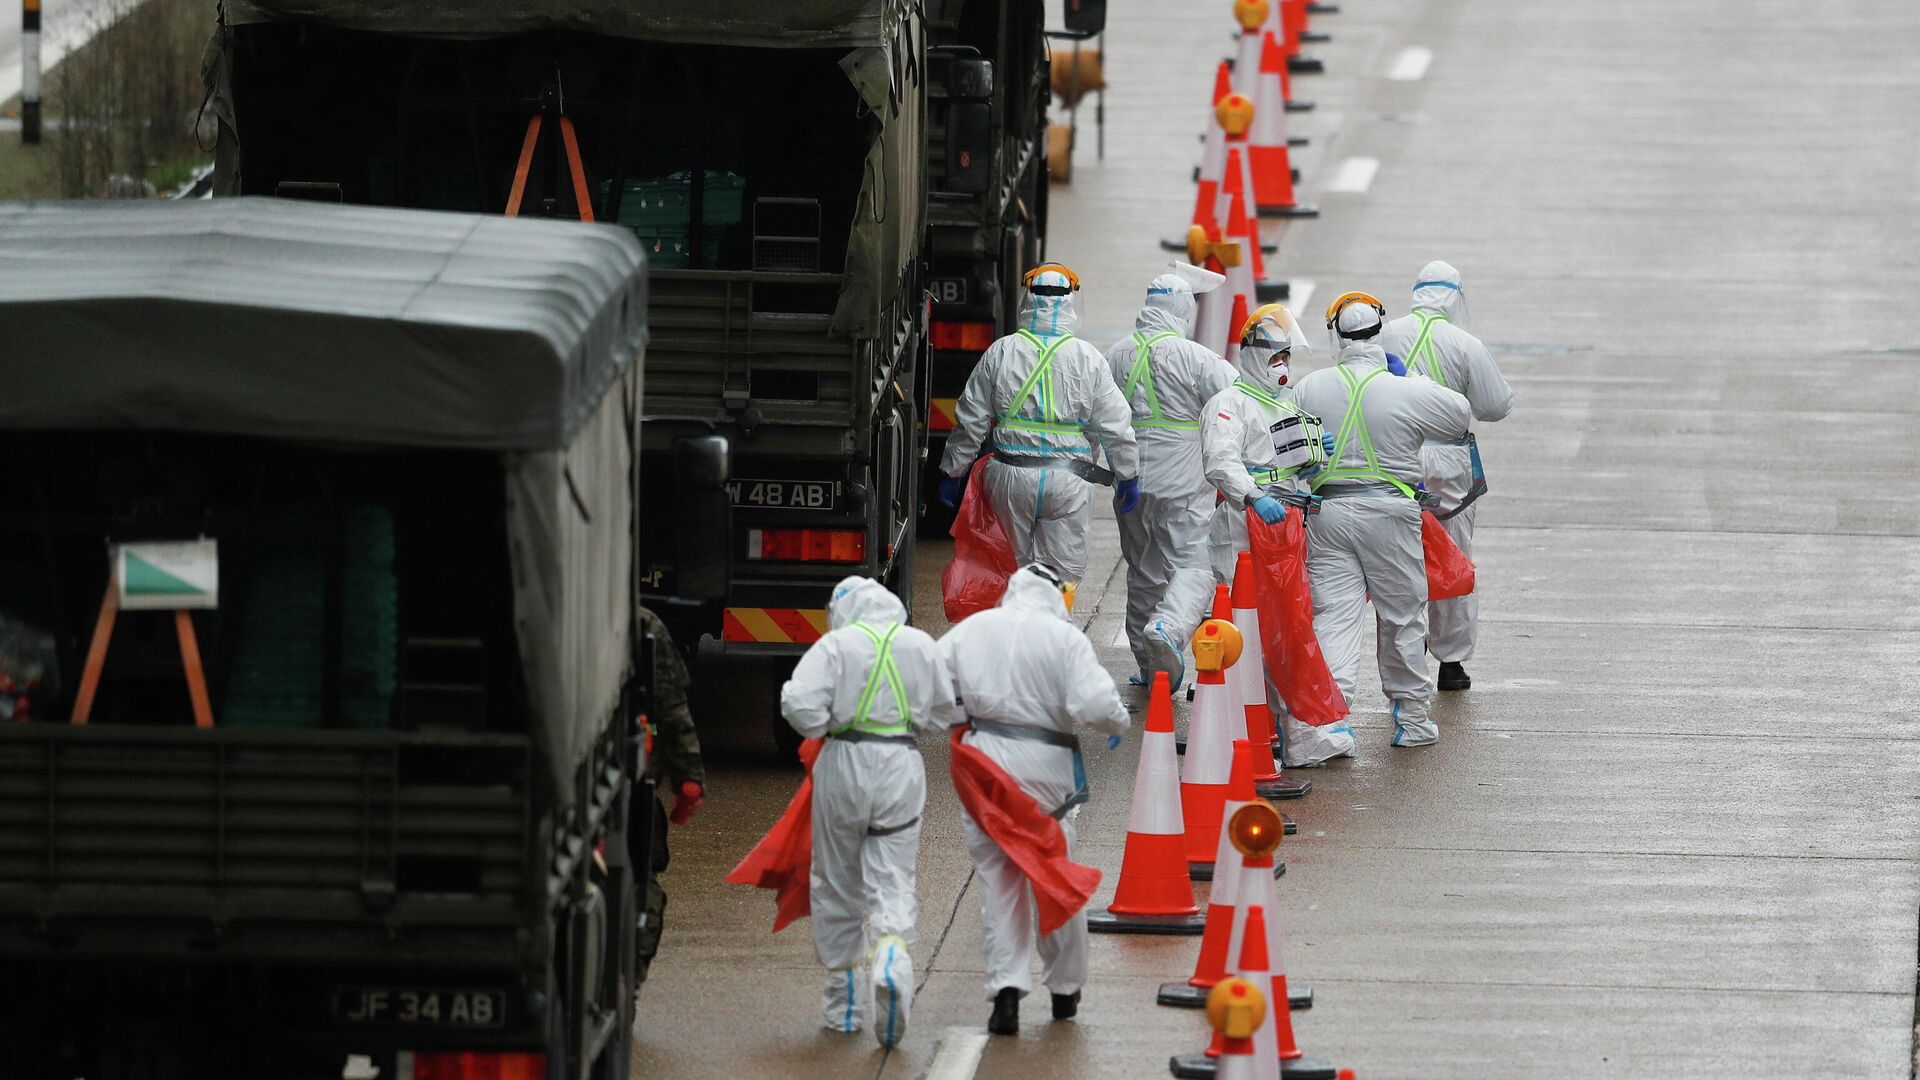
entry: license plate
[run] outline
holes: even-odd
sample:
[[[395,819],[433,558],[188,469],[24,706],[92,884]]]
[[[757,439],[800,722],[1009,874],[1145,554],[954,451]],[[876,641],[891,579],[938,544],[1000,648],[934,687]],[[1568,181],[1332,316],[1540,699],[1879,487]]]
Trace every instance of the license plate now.
[[[736,506],[762,509],[771,508],[809,510],[835,510],[840,484],[833,481],[802,481],[738,479],[728,483],[732,503]]]
[[[929,280],[929,291],[935,304],[964,305],[970,301],[970,279],[962,277],[938,277]]]
[[[504,991],[489,989],[463,989],[393,986],[344,986],[335,988],[332,1013],[338,1022],[354,1025],[483,1029],[504,1027],[506,1022],[506,1000]]]

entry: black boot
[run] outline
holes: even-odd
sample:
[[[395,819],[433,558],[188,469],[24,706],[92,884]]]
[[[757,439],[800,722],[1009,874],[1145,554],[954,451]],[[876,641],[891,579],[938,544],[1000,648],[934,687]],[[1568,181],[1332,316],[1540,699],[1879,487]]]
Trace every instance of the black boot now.
[[[1052,1015],[1054,1020],[1063,1020],[1070,1019],[1076,1016],[1081,996],[1080,990],[1069,994],[1052,994]]]
[[[1000,989],[995,998],[992,1011],[987,1026],[990,1033],[998,1035],[1017,1035],[1019,1028],[1019,1009],[1020,993],[1018,989],[1011,987]]]
[[[1439,669],[1437,683],[1439,691],[1462,691],[1471,688],[1471,679],[1460,662],[1441,662]]]

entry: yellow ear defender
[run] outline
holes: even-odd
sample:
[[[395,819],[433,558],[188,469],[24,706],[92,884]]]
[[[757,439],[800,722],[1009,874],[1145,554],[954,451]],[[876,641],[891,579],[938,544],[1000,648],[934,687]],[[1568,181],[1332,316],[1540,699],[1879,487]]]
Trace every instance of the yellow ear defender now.
[[[1386,314],[1385,306],[1377,298],[1365,292],[1354,291],[1342,294],[1331,303],[1326,312],[1326,321],[1328,329],[1334,329],[1339,315],[1344,308],[1355,303],[1364,303],[1373,307],[1384,321]]]

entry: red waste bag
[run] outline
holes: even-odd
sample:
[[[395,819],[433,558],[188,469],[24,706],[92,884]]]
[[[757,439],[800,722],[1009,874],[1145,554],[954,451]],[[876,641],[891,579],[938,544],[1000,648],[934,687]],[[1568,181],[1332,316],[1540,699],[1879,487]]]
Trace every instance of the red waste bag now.
[[[1328,667],[1314,631],[1312,602],[1306,570],[1306,540],[1303,515],[1295,510],[1282,522],[1271,526],[1250,510],[1246,516],[1254,570],[1262,647],[1269,674],[1293,718],[1313,726],[1327,726],[1348,716],[1347,704]]]
[[[953,558],[942,573],[941,583],[945,615],[949,623],[957,623],[969,615],[998,605],[1009,578],[1017,569],[1011,545],[987,495],[983,474],[987,459],[982,458],[974,464],[951,533],[955,541]]]
[[[1028,879],[1032,887],[1040,934],[1051,934],[1085,906],[1098,887],[1103,875],[1098,870],[1069,860],[1066,839],[1060,825],[1012,777],[983,752],[963,742],[966,726],[951,728],[950,773],[962,806]]]
[[[1475,586],[1475,568],[1433,512],[1422,511],[1422,537],[1430,601],[1458,598],[1473,593]]]
[[[811,738],[803,741],[799,749],[799,758],[806,770],[806,776],[787,808],[766,835],[724,879],[729,883],[776,890],[777,908],[773,929],[776,933],[795,920],[810,914],[809,896],[812,836],[811,809],[814,765],[824,744],[824,738]]]

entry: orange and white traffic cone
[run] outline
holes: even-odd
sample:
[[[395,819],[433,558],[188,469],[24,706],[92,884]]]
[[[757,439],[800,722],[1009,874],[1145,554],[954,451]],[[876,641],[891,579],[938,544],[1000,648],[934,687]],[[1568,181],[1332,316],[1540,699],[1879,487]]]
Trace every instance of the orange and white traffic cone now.
[[[1210,343],[1231,342],[1236,339],[1241,325],[1234,320],[1236,294],[1227,286],[1199,294],[1193,339],[1212,348]],[[1222,242],[1218,227],[1210,229],[1197,224],[1189,229],[1187,244],[1188,262],[1223,275],[1228,275],[1231,267],[1238,265],[1241,259],[1241,247],[1238,242]],[[1244,322],[1245,312],[1240,311],[1239,319]],[[1231,352],[1225,352],[1222,357],[1231,357]]]
[[[1286,282],[1268,282],[1258,220],[1253,201],[1255,190],[1249,143],[1246,137],[1256,117],[1250,100],[1239,94],[1229,94],[1217,111],[1225,132],[1226,162],[1215,211],[1226,240],[1239,240],[1246,255],[1241,269],[1229,272],[1226,287],[1247,297],[1250,309],[1262,303],[1285,298],[1289,290]]]
[[[1285,29],[1284,43],[1287,50],[1287,63],[1290,71],[1296,74],[1324,74],[1324,62],[1302,53],[1301,44],[1311,32],[1308,28],[1309,0],[1281,0],[1279,15]]]
[[[1241,878],[1242,857],[1223,829],[1212,869],[1213,886],[1208,899],[1205,931],[1193,974],[1186,980],[1161,984],[1156,995],[1157,1004],[1175,1007],[1201,1007],[1209,990],[1226,976],[1236,900]],[[1235,742],[1233,776],[1221,817],[1224,825],[1239,809],[1256,801],[1251,779],[1252,746],[1244,738]],[[1304,1009],[1312,1006],[1312,991],[1304,988],[1288,1001],[1291,1008]],[[1273,873],[1284,874],[1285,863],[1273,861]]]
[[[1218,118],[1218,106],[1232,91],[1229,65],[1224,60],[1217,66],[1214,90],[1209,110],[1209,121],[1206,127],[1201,166],[1197,179],[1196,201],[1191,223],[1211,227],[1218,227],[1217,199],[1225,165],[1224,131]]]
[[[1182,769],[1181,796],[1186,855],[1191,875],[1209,874],[1219,841],[1222,814],[1230,779],[1234,723],[1239,710],[1226,681],[1226,670],[1237,657],[1241,645],[1238,633],[1230,622],[1208,619],[1194,632],[1192,643],[1197,677],[1190,717],[1188,748]]]
[[[1284,14],[1284,0],[1274,0],[1262,29],[1271,33],[1282,51],[1277,64],[1281,73],[1281,87],[1286,110],[1290,112],[1305,112],[1315,109],[1315,102],[1297,99],[1291,81],[1291,69],[1287,59],[1298,52],[1298,43]]]
[[[1253,204],[1258,215],[1294,217],[1316,217],[1319,213],[1317,206],[1297,202],[1290,153],[1291,142],[1286,128],[1282,77],[1285,67],[1280,47],[1270,31],[1262,31],[1255,77],[1249,80],[1254,84],[1254,120],[1248,139],[1248,160],[1253,179]]]
[[[1288,998],[1276,897],[1270,867],[1282,837],[1278,815],[1270,805],[1258,801],[1237,811],[1224,830],[1244,859],[1236,896],[1234,926],[1227,953],[1234,958],[1235,973],[1260,986],[1272,985],[1270,1000],[1280,1001]],[[1325,1059],[1305,1056],[1296,1043],[1289,1010],[1272,1009],[1273,1039],[1259,1047],[1260,1052],[1273,1054],[1279,1065],[1281,1076],[1295,1080],[1337,1080],[1335,1067]],[[1201,1054],[1175,1057],[1169,1063],[1174,1077],[1215,1078],[1224,1040],[1218,1040]]]
[[[1234,668],[1244,710],[1246,731],[1253,748],[1252,770],[1254,787],[1259,797],[1269,799],[1301,798],[1312,790],[1311,781],[1285,775],[1272,750],[1277,739],[1262,645],[1255,589],[1256,585],[1251,552],[1238,553],[1231,598],[1232,620],[1241,634],[1243,644],[1241,660]]]
[[[1292,135],[1285,130],[1286,95],[1288,88],[1284,61],[1280,65],[1280,76],[1270,96],[1262,87],[1267,80],[1263,46],[1272,5],[1266,0],[1236,0],[1235,15],[1241,26],[1238,49],[1232,71],[1233,90],[1254,101],[1258,118],[1253,135],[1255,145],[1259,145],[1264,129],[1277,130],[1287,146],[1306,146],[1310,141],[1303,136]]]
[[[1259,1047],[1271,1041],[1272,1022],[1267,996],[1256,981],[1236,976],[1222,981],[1209,995],[1206,1004],[1207,1014],[1215,1032],[1215,1043],[1219,1048],[1216,1074],[1219,1080],[1280,1080],[1278,1061],[1272,1054],[1263,1052]],[[1269,1035],[1264,1041],[1259,1037],[1262,1033]]]
[[[1114,899],[1105,911],[1088,912],[1088,929],[1093,932],[1161,934],[1200,934],[1206,923],[1194,899],[1185,852],[1183,812],[1176,755],[1170,685],[1167,672],[1156,672],[1150,694],[1146,724],[1143,734],[1121,871]]]

